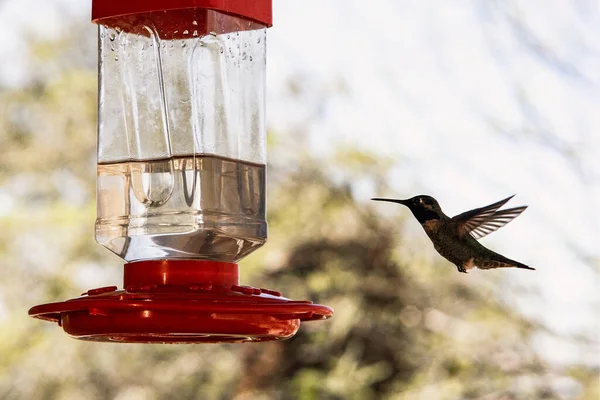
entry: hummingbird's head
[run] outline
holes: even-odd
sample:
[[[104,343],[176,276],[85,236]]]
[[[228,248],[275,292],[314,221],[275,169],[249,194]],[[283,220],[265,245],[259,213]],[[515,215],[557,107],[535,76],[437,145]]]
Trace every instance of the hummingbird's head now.
[[[438,202],[433,197],[426,195],[418,195],[406,200],[394,199],[374,198],[371,200],[391,202],[405,205],[410,209],[417,220],[422,224],[431,220],[440,220],[442,215],[444,215]]]

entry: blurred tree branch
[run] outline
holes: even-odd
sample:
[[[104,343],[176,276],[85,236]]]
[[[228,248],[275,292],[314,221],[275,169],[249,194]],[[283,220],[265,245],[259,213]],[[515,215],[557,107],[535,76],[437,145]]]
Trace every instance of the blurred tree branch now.
[[[547,43],[530,27],[526,14],[521,11],[522,4],[517,2],[479,1],[478,6],[481,16],[480,20],[482,33],[487,42],[491,53],[502,67],[506,82],[511,83],[515,101],[519,104],[524,122],[520,125],[512,126],[502,121],[497,117],[480,112],[492,127],[518,141],[524,138],[533,141],[560,154],[571,166],[584,183],[591,183],[600,179],[588,165],[589,161],[582,156],[582,152],[593,133],[583,130],[576,132],[564,132],[558,133],[546,115],[542,113],[534,100],[529,97],[525,83],[511,73],[503,54],[502,47],[506,45],[495,39],[492,30],[506,25],[519,45],[524,48],[561,78],[574,83],[586,93],[591,93],[592,89],[597,87],[597,82],[570,58],[559,54],[555,45]],[[577,30],[570,31],[569,49],[582,57],[593,57],[595,50],[586,44],[583,38],[579,36]],[[571,7],[579,12],[580,19],[583,20],[584,1],[576,6]]]

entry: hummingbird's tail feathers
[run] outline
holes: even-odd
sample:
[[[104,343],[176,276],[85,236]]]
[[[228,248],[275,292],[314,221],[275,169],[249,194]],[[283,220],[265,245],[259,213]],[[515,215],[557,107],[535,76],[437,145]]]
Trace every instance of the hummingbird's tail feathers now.
[[[492,259],[475,259],[474,262],[477,267],[481,269],[509,268],[517,268],[531,270],[535,270],[535,268],[529,266],[524,264],[507,258],[498,254],[495,255],[497,256]]]
[[[522,269],[535,270],[535,268],[529,266],[519,262],[500,255],[501,256],[496,259],[499,261],[503,262],[507,264],[511,267],[514,267]]]
[[[536,269],[527,265],[521,263],[515,262],[515,266],[518,268],[530,270],[536,270]]]

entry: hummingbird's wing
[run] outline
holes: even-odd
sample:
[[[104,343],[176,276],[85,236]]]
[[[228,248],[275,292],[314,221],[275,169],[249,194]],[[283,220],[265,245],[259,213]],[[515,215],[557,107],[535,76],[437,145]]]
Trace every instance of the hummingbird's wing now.
[[[458,215],[452,218],[458,225],[459,236],[462,237],[468,233],[476,239],[480,239],[483,237],[505,225],[523,212],[528,206],[522,206],[499,211],[496,211],[509,201],[514,195],[507,198],[487,206],[471,210]]]

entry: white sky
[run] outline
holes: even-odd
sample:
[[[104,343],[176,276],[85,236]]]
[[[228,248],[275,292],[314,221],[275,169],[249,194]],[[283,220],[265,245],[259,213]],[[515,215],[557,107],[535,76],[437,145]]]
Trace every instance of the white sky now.
[[[595,161],[600,153],[600,99],[598,69],[600,49],[600,15],[597,9],[580,10],[579,15],[565,2],[546,2],[547,7],[522,10],[521,18],[541,36],[548,47],[579,67],[588,80],[568,78],[522,45],[499,12],[485,11],[484,2],[469,1],[459,8],[455,2],[423,1],[377,1],[377,7],[365,7],[365,2],[347,1],[275,3],[275,25],[269,37],[269,90],[271,99],[282,98],[289,75],[304,77],[308,84],[306,92],[291,113],[287,103],[272,101],[267,112],[273,127],[308,123],[315,151],[326,155],[341,143],[349,143],[398,160],[398,165],[389,177],[390,193],[373,193],[367,185],[355,194],[364,201],[376,194],[407,198],[419,192],[435,196],[450,216],[518,193],[511,205],[529,204],[530,208],[510,225],[483,239],[484,244],[538,269],[533,276],[525,271],[502,271],[512,283],[504,292],[507,301],[517,303],[523,313],[543,322],[560,334],[586,333],[597,338],[599,330],[598,310],[600,283],[591,266],[573,255],[571,245],[597,261],[600,214],[595,210],[600,202],[600,163]],[[540,124],[580,153],[580,173],[553,151],[525,135]],[[543,334],[535,344],[555,361],[575,361],[581,358],[597,364],[599,357],[598,349],[585,355],[560,346]],[[515,99],[519,89],[538,110],[538,120],[530,123]],[[541,297],[515,297],[509,288],[523,286],[539,290]],[[338,87],[342,81],[350,94],[327,97],[322,88]],[[585,42],[578,53],[568,46],[575,41]],[[494,125],[512,133],[512,137],[492,131]]]
[[[552,361],[586,361],[598,365],[600,282],[589,260],[599,260],[600,188],[600,88],[600,12],[595,1],[564,2],[559,0],[540,2],[520,2],[495,10],[488,0],[455,2],[380,0],[371,4],[357,0],[303,1],[274,1],[274,27],[270,29],[268,41],[268,96],[267,113],[270,127],[283,132],[299,126],[308,132],[311,148],[316,156],[325,156],[341,145],[353,145],[398,160],[389,177],[389,193],[375,193],[367,181],[358,183],[354,194],[365,204],[373,196],[411,197],[417,191],[435,196],[449,215],[490,203],[517,192],[510,205],[528,204],[530,208],[510,225],[483,239],[484,243],[503,254],[537,268],[537,272],[502,270],[512,284],[503,289],[506,301],[517,304],[525,315],[538,319],[560,334],[587,334],[597,341],[593,350],[558,345],[550,336],[540,335],[534,344]],[[0,85],[23,83],[28,74],[22,28],[39,37],[54,37],[68,25],[63,25],[63,12],[78,18],[89,18],[89,2],[78,0],[0,0]],[[568,69],[553,67],[544,57],[533,54],[506,18],[517,16],[542,44],[540,54],[553,54],[577,68],[577,75]],[[541,126],[577,152],[576,168],[534,137]],[[291,76],[303,83],[298,99],[289,98],[288,81]],[[511,288],[528,287],[539,291],[540,297],[515,296]],[[534,112],[525,113],[516,99],[521,96]],[[587,260],[575,257],[573,248],[586,255]]]

